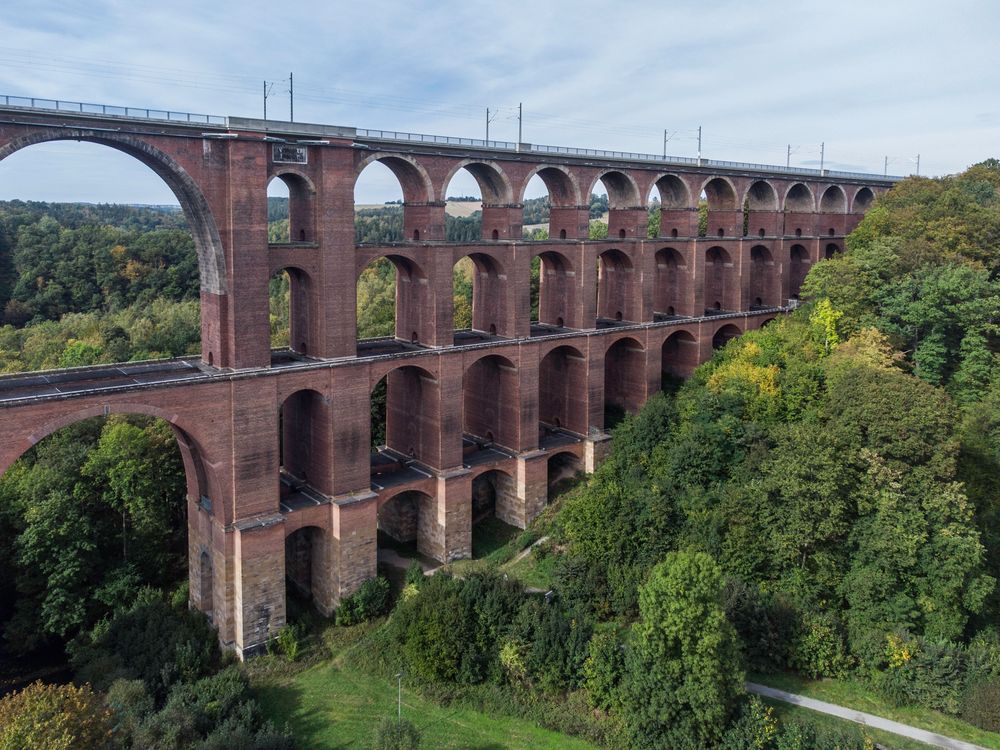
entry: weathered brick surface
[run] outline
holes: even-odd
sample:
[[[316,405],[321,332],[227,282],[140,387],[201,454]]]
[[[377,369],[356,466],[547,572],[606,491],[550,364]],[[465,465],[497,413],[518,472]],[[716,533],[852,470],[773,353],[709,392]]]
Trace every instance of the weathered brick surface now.
[[[189,382],[84,388],[0,401],[0,471],[47,434],[81,419],[113,413],[137,413],[163,418],[175,428],[187,475],[191,605],[210,613],[222,641],[242,654],[260,649],[285,621],[286,575],[326,614],[376,572],[378,527],[442,561],[471,555],[474,490],[508,523],[524,528],[545,506],[549,482],[578,466],[592,472],[610,447],[603,426],[606,404],[634,411],[659,388],[661,373],[686,376],[729,338],[774,316],[747,312],[752,305],[778,305],[797,294],[811,264],[843,249],[843,238],[887,184],[758,174],[646,163],[608,163],[588,157],[369,141],[336,133],[302,146],[305,164],[276,163],[274,146],[258,130],[232,131],[236,138],[213,138],[219,127],[111,120],[81,115],[0,111],[0,158],[37,143],[68,138],[96,142],[132,155],[159,174],[176,194],[191,225],[201,271],[203,376]],[[370,262],[384,256],[397,268],[396,338],[426,347],[404,354],[356,358],[357,277]],[[354,246],[354,185],[360,171],[376,159],[391,169],[403,187],[405,241],[384,247]],[[445,199],[452,176],[461,168],[473,173],[484,198],[482,242],[443,243]],[[388,378],[387,445],[417,466],[413,480],[385,485],[370,464],[370,393],[381,378]],[[284,269],[291,278],[291,348],[306,357],[299,366],[270,368],[268,281]],[[455,263],[468,256],[474,264],[473,328],[492,337],[484,344],[454,347],[452,275]],[[525,242],[520,239],[525,189],[537,174],[550,193],[549,242]],[[287,183],[290,197],[290,241],[267,244],[266,186],[274,178]],[[599,179],[607,190],[611,207],[607,241],[588,242],[588,197]],[[531,338],[531,262],[541,256],[538,321],[564,327],[558,336]],[[646,198],[654,190],[661,199],[660,238],[646,239]],[[698,316],[714,308],[744,312],[734,317],[656,322],[658,316]],[[698,238],[698,200],[704,193],[709,205],[708,237]],[[463,434],[497,446],[463,452]],[[271,128],[269,134],[294,142],[304,136]],[[598,317],[630,326],[595,328]],[[17,384],[0,378],[0,400]],[[84,382],[96,375],[88,370],[73,376]],[[743,205],[750,209],[746,238]]]

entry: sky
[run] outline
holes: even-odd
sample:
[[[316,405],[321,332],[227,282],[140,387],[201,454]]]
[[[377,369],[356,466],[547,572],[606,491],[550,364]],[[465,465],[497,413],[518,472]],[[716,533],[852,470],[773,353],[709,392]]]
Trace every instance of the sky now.
[[[948,174],[1000,152],[1000,48],[996,43],[1000,4],[995,0],[827,1],[552,0],[484,2],[382,0],[281,3],[118,0],[4,0],[0,23],[0,93],[221,115],[262,116],[264,81],[272,82],[268,106],[271,119],[288,119],[288,72],[294,72],[296,121],[484,138],[486,111],[499,112],[491,125],[491,139],[517,140],[517,103],[523,103],[523,141],[533,143],[661,153],[665,129],[671,155],[695,156],[698,126],[702,126],[704,157],[783,165],[790,145],[792,166],[817,167],[823,142],[826,168],[881,173],[888,155],[890,174],[912,174],[919,153],[921,174]],[[104,146],[63,142],[29,147],[0,162],[0,199],[143,203],[176,203],[168,188],[141,164]],[[355,198],[362,203],[383,202],[401,195],[392,176],[373,165],[359,180]],[[471,177],[458,177],[448,194],[478,194]]]

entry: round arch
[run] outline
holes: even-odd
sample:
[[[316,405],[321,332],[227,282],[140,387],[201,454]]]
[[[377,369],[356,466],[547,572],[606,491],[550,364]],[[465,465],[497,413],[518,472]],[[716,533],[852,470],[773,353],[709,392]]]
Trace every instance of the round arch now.
[[[733,184],[728,178],[719,176],[710,178],[703,183],[702,188],[707,200],[709,211],[728,210],[738,210],[737,192]]]
[[[665,339],[661,347],[661,373],[675,378],[689,378],[699,364],[700,354],[697,338],[689,331],[685,329],[680,329],[670,333]]]
[[[434,203],[434,193],[433,184],[425,168],[415,158],[401,154],[390,154],[378,152],[368,156],[357,165],[355,172],[355,186],[362,172],[373,162],[378,161],[389,169],[396,177],[402,190],[404,203]]]
[[[316,232],[315,209],[316,189],[311,179],[303,171],[283,165],[272,170],[267,179],[266,192],[275,180],[281,180],[288,192],[288,220],[289,230],[287,242],[315,242],[317,238]]]
[[[857,190],[854,196],[852,203],[852,213],[866,213],[873,205],[875,198],[874,192],[868,187],[862,187]]]
[[[768,180],[757,180],[750,185],[745,193],[744,200],[750,211],[778,211],[778,195],[773,185]]]
[[[653,307],[654,311],[669,317],[687,314],[688,303],[685,298],[687,266],[683,255],[673,247],[664,247],[655,252],[655,263],[656,267],[653,300]]]
[[[513,449],[517,449],[519,425],[518,379],[516,366],[509,358],[487,352],[477,352],[474,359],[465,363],[462,379],[463,405],[463,431],[476,444],[490,445],[494,443]]]
[[[847,198],[843,189],[838,185],[830,185],[823,191],[820,201],[820,211],[823,213],[846,213],[847,209]]]
[[[446,201],[448,188],[452,180],[458,172],[464,169],[470,173],[479,185],[484,204],[505,205],[513,203],[513,188],[507,175],[496,162],[486,160],[464,159],[454,166],[443,179],[438,197],[438,201]]]
[[[623,336],[616,339],[607,346],[604,357],[604,397],[605,427],[612,427],[627,414],[637,412],[646,398],[646,351],[641,342],[630,336]]]
[[[535,167],[525,175],[518,191],[517,200],[520,204],[524,202],[524,196],[530,181],[536,174],[543,182],[548,192],[551,204],[557,206],[577,206],[581,204],[581,192],[579,184],[575,176],[563,167],[549,164],[542,164]]]
[[[713,336],[712,343],[713,349],[722,349],[729,341],[742,335],[742,331],[736,324],[728,323],[719,327]]]
[[[783,204],[783,210],[787,212],[802,213],[811,213],[815,211],[815,199],[812,191],[808,186],[803,183],[796,183],[791,185],[785,194]]]
[[[628,254],[616,248],[610,248],[600,253],[598,259],[597,318],[621,322],[632,319],[632,283],[634,264]]]
[[[532,288],[532,310],[537,312],[537,317],[533,316],[539,323],[558,327],[571,326],[576,306],[577,295],[575,277],[578,271],[571,258],[560,251],[540,248],[532,254],[539,259],[537,292]]]
[[[627,173],[616,169],[608,169],[601,172],[593,178],[586,193],[588,200],[597,183],[601,182],[605,187],[608,193],[609,207],[613,209],[621,209],[634,208],[643,206],[643,201],[637,184],[633,177]]]
[[[676,175],[671,173],[665,173],[657,176],[653,183],[659,194],[662,208],[667,209],[687,209],[693,206],[690,191],[686,182]]]
[[[551,348],[538,362],[538,413],[540,437],[543,441],[546,435],[557,430],[567,430],[583,435],[587,434],[589,421],[582,395],[586,390],[588,369],[586,357],[579,349],[572,345],[564,344]]]
[[[164,181],[178,199],[191,230],[199,261],[201,291],[224,296],[228,287],[225,253],[217,225],[204,193],[187,171],[172,157],[140,138],[126,134],[113,134],[80,129],[60,129],[59,131],[43,130],[17,138],[0,148],[0,161],[18,151],[36,144],[55,141],[85,141],[107,146],[133,157],[148,167]]]

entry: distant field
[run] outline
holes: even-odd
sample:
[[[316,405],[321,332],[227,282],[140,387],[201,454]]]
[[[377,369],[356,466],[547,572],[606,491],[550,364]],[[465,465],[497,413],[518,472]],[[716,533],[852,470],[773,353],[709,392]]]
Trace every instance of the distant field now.
[[[480,201],[469,201],[455,202],[449,201],[446,205],[446,213],[457,218],[467,218],[477,211],[481,211],[482,205]],[[355,210],[380,209],[399,204],[386,204],[355,204]]]

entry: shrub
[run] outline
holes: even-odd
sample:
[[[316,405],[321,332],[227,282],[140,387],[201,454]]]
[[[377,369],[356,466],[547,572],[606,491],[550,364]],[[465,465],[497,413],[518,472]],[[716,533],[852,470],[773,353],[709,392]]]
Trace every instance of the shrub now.
[[[284,656],[291,662],[297,661],[300,649],[300,634],[298,626],[293,624],[289,624],[282,628],[278,633],[276,638],[277,644]]]
[[[73,685],[47,685],[37,682],[20,691],[9,694],[0,699],[0,750],[24,750],[28,748],[43,748],[47,750],[110,750],[115,747],[111,712],[89,686],[77,687]]]
[[[619,686],[624,669],[624,651],[623,644],[614,630],[602,630],[594,634],[588,646],[588,655],[583,667],[584,686],[586,687],[591,706],[605,710],[610,710],[616,707],[619,701]]]
[[[1000,731],[1000,681],[994,680],[973,684],[967,690],[962,701],[962,717],[970,723],[982,729],[995,732]]]
[[[120,679],[112,683],[105,698],[106,705],[110,708],[114,716],[115,730],[123,736],[130,737],[138,726],[155,710],[154,702],[142,680],[126,680]]]
[[[374,619],[387,613],[389,609],[391,588],[388,580],[381,576],[376,578],[365,581],[356,593],[342,599],[336,614],[336,624],[343,626],[351,626]]]
[[[772,708],[763,703],[756,695],[745,702],[738,717],[724,735],[719,750],[760,750],[771,747],[778,733],[778,723]]]
[[[834,616],[827,613],[805,611],[799,613],[799,619],[790,648],[789,659],[791,666],[801,673],[812,678],[842,676],[847,672],[851,664],[842,633]]]
[[[405,575],[405,585],[411,585],[420,586],[423,582],[425,577],[423,569],[419,562],[413,561],[407,569]]]
[[[776,596],[763,594],[757,584],[748,584],[733,578],[728,578],[724,590],[724,606],[728,620],[733,624],[743,644],[743,651],[747,666],[752,671],[775,672],[788,665],[788,645],[792,640],[795,623],[795,613],[785,602]]]
[[[420,745],[420,734],[416,727],[408,720],[394,717],[386,717],[380,721],[376,729],[372,746],[373,750],[417,750]]]

